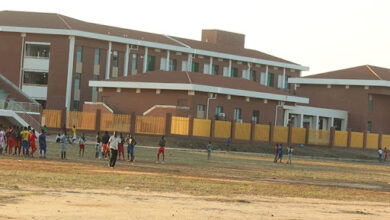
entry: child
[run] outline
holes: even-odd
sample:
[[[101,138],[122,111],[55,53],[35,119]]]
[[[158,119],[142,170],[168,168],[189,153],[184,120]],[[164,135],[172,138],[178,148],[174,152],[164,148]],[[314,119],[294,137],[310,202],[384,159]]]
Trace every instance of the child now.
[[[33,129],[32,129],[29,135],[29,144],[31,148],[31,156],[32,158],[34,153],[37,149],[35,141],[36,139],[37,138],[35,134],[35,130]]]
[[[130,135],[131,136],[128,136],[127,144],[128,142],[127,153],[128,161],[132,163],[133,166],[135,161],[134,150],[136,143],[135,137],[134,137]],[[129,154],[131,155],[131,159],[129,159]]]
[[[274,152],[275,156],[274,159],[274,163],[277,163],[278,157],[278,149],[279,145],[277,144],[275,144],[274,148]]]
[[[278,157],[280,161],[281,164],[282,161],[283,153],[283,149],[282,144],[279,144],[278,149]]]
[[[381,148],[378,149],[379,162],[382,162],[382,158],[383,152]]]
[[[293,151],[293,147],[289,146],[287,149],[288,159],[287,160],[287,164],[290,164],[291,166],[291,162]]]
[[[22,141],[21,143],[23,150],[23,155],[25,156],[29,156],[29,137],[30,133],[27,129],[27,127],[24,127],[22,131],[20,133]]]
[[[123,160],[125,160],[124,151],[124,138],[121,132],[120,134],[120,143],[118,145],[118,151],[119,155],[118,158],[119,160],[122,153],[122,155]]]
[[[56,143],[60,143],[61,141],[61,137],[60,133],[58,133],[55,139],[56,141]]]
[[[46,158],[46,137],[45,132],[42,128],[41,133],[39,136],[39,141],[40,153],[40,157],[42,158]]]
[[[85,146],[86,140],[84,134],[85,133],[83,133],[79,140],[79,148],[80,146],[79,153],[79,158],[80,156],[82,157],[84,156]]]
[[[105,133],[103,137],[102,138],[103,149],[102,154],[102,156],[105,160],[107,158],[107,154],[108,154],[108,158],[110,158],[110,149],[108,145],[108,144],[110,137],[107,131],[105,131]]]
[[[209,160],[211,156],[212,146],[211,142],[210,140],[207,146],[208,154],[208,160]]]
[[[159,145],[160,147],[157,154],[157,159],[156,163],[159,163],[160,161],[160,154],[164,155],[163,156],[163,160],[162,163],[164,163],[165,159],[165,146],[166,142],[164,138],[164,136],[162,136],[159,142]]]
[[[14,155],[18,154],[19,157],[21,153],[21,139],[20,128],[18,127],[16,127],[15,134],[15,141],[16,139],[15,147],[15,151]]]
[[[11,129],[8,139],[9,155],[12,155],[14,146],[15,146],[15,133],[16,127],[15,127],[11,128]]]
[[[101,159],[100,155],[101,149],[101,145],[102,147],[101,141],[100,132],[98,132],[96,138],[96,150],[95,159]]]
[[[76,132],[76,128],[74,124],[72,130],[73,133],[72,142],[73,145],[74,141],[78,140],[77,139]]]
[[[386,148],[385,146],[384,153],[384,161],[386,161],[388,156],[387,146]]]
[[[68,135],[66,133],[65,131],[61,137],[61,159],[63,160],[65,159],[66,161],[66,146],[67,142],[70,142]]]

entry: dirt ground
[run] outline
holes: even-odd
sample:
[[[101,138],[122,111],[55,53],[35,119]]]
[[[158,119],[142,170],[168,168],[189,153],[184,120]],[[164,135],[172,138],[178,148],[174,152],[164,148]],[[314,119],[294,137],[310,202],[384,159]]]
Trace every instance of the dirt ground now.
[[[163,193],[134,191],[128,188],[121,190],[105,190],[49,190],[41,188],[28,188],[16,190],[0,188],[0,219],[390,219],[390,206],[385,203],[359,202],[350,202],[327,200],[296,198],[258,197],[205,197],[193,196],[176,193]]]

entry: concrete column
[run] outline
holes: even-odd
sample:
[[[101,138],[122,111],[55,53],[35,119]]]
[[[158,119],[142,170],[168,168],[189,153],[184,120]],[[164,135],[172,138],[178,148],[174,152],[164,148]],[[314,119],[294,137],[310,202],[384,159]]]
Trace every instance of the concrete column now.
[[[333,147],[334,146],[335,134],[335,128],[332,126],[330,129],[330,136],[329,143],[329,147]]]
[[[315,116],[313,116],[313,121],[314,129],[318,130],[319,128],[319,116],[317,115]]]
[[[284,121],[283,126],[288,126],[289,120],[289,111],[287,110],[285,110],[284,115]]]
[[[72,86],[73,72],[74,55],[75,41],[75,37],[73,36],[69,36],[69,42],[68,61],[68,67],[67,78],[66,95],[65,106],[67,111],[70,111],[71,101]]]
[[[210,131],[210,135],[211,139],[215,139],[215,119],[211,119]]]
[[[130,45],[126,44],[126,48],[124,64],[124,71],[123,76],[128,76],[128,71],[129,57],[129,53],[130,51],[129,46]]]
[[[351,129],[348,129],[347,133],[348,131],[347,142],[347,148],[350,148],[351,146]]]
[[[100,131],[101,119],[101,109],[97,109],[96,114],[96,118],[95,129],[98,133]]]
[[[272,144],[273,142],[274,127],[274,125],[271,121],[269,124],[270,125],[269,136],[269,143]]]
[[[165,70],[168,71],[169,71],[169,65],[170,61],[169,63],[170,57],[170,52],[171,51],[167,50],[166,65]]]
[[[137,134],[136,133],[136,116],[135,112],[132,112],[131,115],[130,131],[130,133],[133,135]]]
[[[255,141],[255,130],[256,122],[255,121],[251,121],[251,130],[250,141],[253,142]]]
[[[347,130],[347,120],[345,119],[343,119],[341,123],[341,128],[339,129],[343,131]]]
[[[190,116],[192,117],[189,117],[189,127],[188,136],[191,137],[193,136],[193,131],[194,121],[194,117]]]
[[[187,71],[190,72],[192,71],[192,54],[188,54],[188,62]]]
[[[172,117],[172,113],[166,113],[165,128],[165,135],[167,136],[171,135],[171,131]]]
[[[379,133],[378,140],[378,149],[381,148],[382,144],[382,133]]]
[[[251,76],[251,64],[248,62],[247,66],[248,64],[248,71],[247,69],[248,73],[248,78],[246,79],[250,80]]]
[[[109,47],[107,51],[106,64],[106,72],[105,79],[109,79],[110,77],[111,58],[112,42],[109,42]]]
[[[305,145],[308,145],[309,143],[309,137],[310,139],[309,135],[310,137],[309,126],[306,126],[305,129],[306,129],[305,136]]]
[[[287,143],[290,147],[292,143],[292,126],[293,128],[292,123],[288,123],[288,139]]]
[[[335,118],[331,117],[329,118],[328,119],[328,126],[327,124],[329,130],[331,128],[334,127],[334,119]]]
[[[209,72],[210,76],[212,73],[213,59],[213,58],[214,57],[210,57],[210,61]]]
[[[232,120],[231,121],[231,133],[230,138],[232,143],[233,141],[234,139],[235,141],[235,133],[236,125],[236,121]]]
[[[299,125],[298,123],[299,128],[303,128],[303,122],[304,116],[305,115],[301,114],[298,116],[299,120],[298,119]]]
[[[287,69],[283,68],[283,77],[282,84],[283,82],[282,87],[283,89],[287,88],[285,87],[286,79],[286,70]]]
[[[148,49],[149,48],[145,47],[145,51],[143,63],[143,73],[145,73],[147,69],[147,61],[148,53]]]
[[[367,146],[367,135],[368,131],[366,129],[363,134],[363,150],[365,150]]]
[[[266,65],[265,79],[265,85],[268,86],[268,65]]]

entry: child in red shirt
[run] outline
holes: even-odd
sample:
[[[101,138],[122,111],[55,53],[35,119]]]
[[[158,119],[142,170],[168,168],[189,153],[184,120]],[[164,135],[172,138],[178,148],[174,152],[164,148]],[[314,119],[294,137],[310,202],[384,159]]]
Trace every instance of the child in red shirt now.
[[[34,153],[37,149],[35,141],[36,139],[35,131],[34,129],[30,132],[29,139],[28,137],[29,141],[29,142],[31,149],[31,156],[32,158]]]

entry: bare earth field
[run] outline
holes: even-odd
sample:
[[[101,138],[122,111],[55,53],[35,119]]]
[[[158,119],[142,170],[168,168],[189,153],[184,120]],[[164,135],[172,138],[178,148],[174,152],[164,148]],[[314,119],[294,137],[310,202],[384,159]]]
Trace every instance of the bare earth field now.
[[[167,149],[167,160],[165,164],[155,164],[156,147],[136,147],[136,164],[132,167],[128,162],[119,161],[115,169],[107,168],[107,161],[94,159],[93,145],[87,147],[85,158],[79,158],[77,146],[68,146],[68,161],[59,161],[59,146],[51,143],[47,159],[27,158],[6,155],[0,156],[0,219],[390,219],[390,164],[373,161],[327,160],[295,156],[292,165],[272,163],[273,156],[264,154],[224,153],[213,153],[212,160],[208,161],[205,153],[195,150]]]

